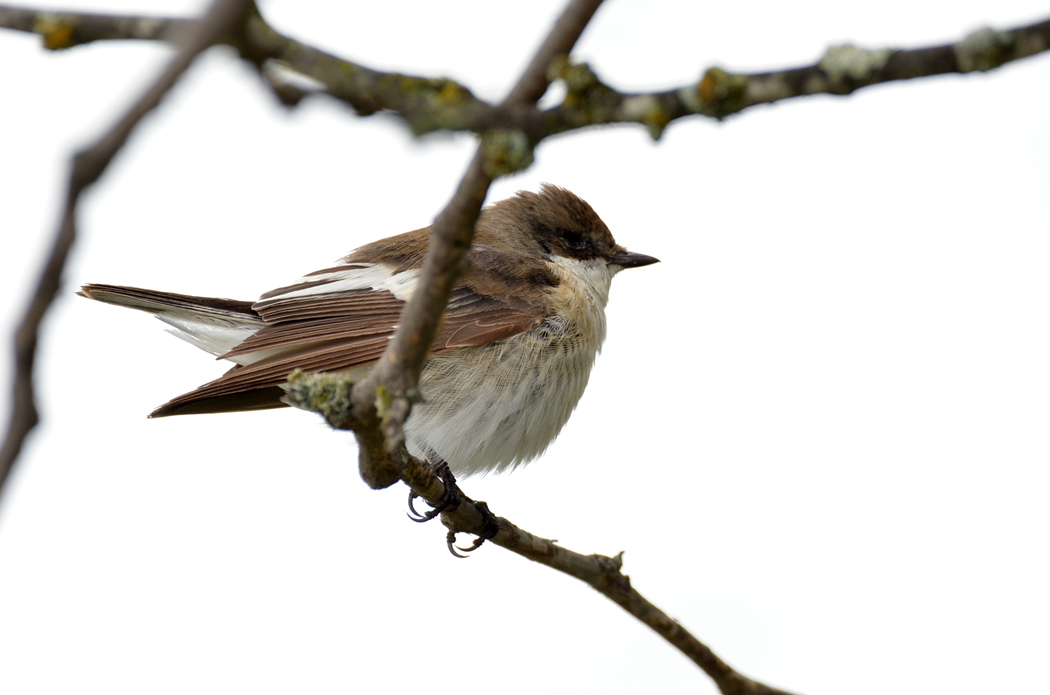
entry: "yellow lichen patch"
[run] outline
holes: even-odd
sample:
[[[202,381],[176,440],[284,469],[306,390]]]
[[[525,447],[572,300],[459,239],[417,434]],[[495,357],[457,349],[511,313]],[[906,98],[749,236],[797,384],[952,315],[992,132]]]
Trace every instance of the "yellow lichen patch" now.
[[[54,15],[42,14],[34,24],[34,32],[42,36],[44,47],[49,50],[61,50],[77,44],[74,38],[74,24],[66,18]]]
[[[717,100],[721,81],[720,76],[725,74],[717,68],[712,68],[705,73],[698,85],[697,90],[697,95],[702,102],[710,103]]]
[[[696,87],[695,95],[682,95],[696,98],[685,99],[687,106],[700,113],[720,118],[740,110],[744,107],[743,98],[749,79],[748,75],[736,75],[728,73],[719,68],[709,68]]]
[[[390,415],[390,410],[394,400],[393,393],[389,388],[383,385],[379,385],[376,389],[376,394],[374,403],[377,413],[381,420],[385,423],[388,419]]]
[[[651,108],[646,111],[643,121],[647,128],[651,137],[655,140],[659,140],[666,126],[672,120],[670,116],[658,103],[654,103]]]
[[[470,95],[470,91],[452,80],[445,80],[437,94],[438,101],[446,105],[458,104]]]

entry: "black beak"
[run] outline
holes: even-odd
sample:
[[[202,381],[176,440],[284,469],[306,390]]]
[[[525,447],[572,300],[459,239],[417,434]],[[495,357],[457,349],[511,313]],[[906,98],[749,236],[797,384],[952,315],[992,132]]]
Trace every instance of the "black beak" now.
[[[660,262],[657,258],[645,254],[625,252],[620,254],[612,255],[606,257],[607,264],[612,265],[617,265],[623,268],[633,268],[645,266]]]

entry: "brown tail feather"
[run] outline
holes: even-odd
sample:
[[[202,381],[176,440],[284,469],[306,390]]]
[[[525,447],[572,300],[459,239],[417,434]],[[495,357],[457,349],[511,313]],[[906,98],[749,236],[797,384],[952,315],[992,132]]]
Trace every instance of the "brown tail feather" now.
[[[284,393],[284,389],[274,386],[196,400],[187,401],[185,394],[159,407],[150,414],[150,419],[177,415],[200,414],[210,414],[273,409],[288,406],[280,400]]]
[[[174,308],[208,312],[225,315],[259,318],[258,314],[252,308],[253,302],[219,298],[201,297],[149,290],[139,288],[101,284],[88,284],[83,286],[78,294],[87,298],[107,303],[154,313],[167,309]]]

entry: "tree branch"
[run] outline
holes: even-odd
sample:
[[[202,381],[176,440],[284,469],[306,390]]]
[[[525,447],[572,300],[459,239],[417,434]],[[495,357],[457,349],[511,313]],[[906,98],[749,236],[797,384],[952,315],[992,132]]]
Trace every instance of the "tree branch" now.
[[[541,112],[531,99],[509,99],[496,106],[477,99],[468,88],[448,78],[428,78],[378,71],[284,37],[255,13],[242,34],[224,39],[257,65],[283,102],[292,106],[311,92],[280,81],[267,66],[273,61],[322,84],[324,92],[351,105],[362,116],[382,110],[400,115],[417,135],[441,129],[485,133],[498,129],[522,132],[533,145],[551,135],[595,125],[615,123],[639,123],[657,139],[669,123],[686,116],[699,115],[720,119],[758,105],[815,94],[846,95],[871,85],[951,73],[983,71],[1050,50],[1050,19],[1005,31],[979,29],[955,43],[926,48],[867,50],[848,45],[829,48],[817,63],[804,67],[759,73],[733,73],[717,67],[706,70],[698,82],[662,92],[623,93],[603,83],[588,66],[559,61],[544,75],[530,65],[535,81],[522,88],[522,94],[531,94],[554,78],[565,80],[569,92],[563,104]],[[101,39],[168,39],[176,27],[196,20],[69,13],[50,13],[0,6],[0,27],[42,34],[46,48],[61,49]]]
[[[12,414],[3,447],[0,451],[0,490],[7,480],[26,438],[39,421],[34,394],[33,372],[40,325],[60,287],[62,274],[69,252],[76,237],[76,215],[80,195],[100,177],[141,119],[158,105],[163,97],[200,53],[220,41],[244,21],[255,5],[251,0],[216,0],[201,21],[170,26],[170,39],[180,46],[180,50],[153,84],[119,121],[92,146],[75,154],[72,165],[63,216],[53,242],[52,248],[15,337],[15,376]],[[10,18],[10,11],[0,7],[0,19]]]
[[[0,6],[0,27],[42,35],[44,47],[50,50],[59,50],[102,40],[136,39],[141,40],[169,40],[180,31],[197,23],[198,19],[133,16],[120,16],[104,14],[63,12],[53,12],[4,6]]]
[[[418,288],[402,312],[398,327],[385,352],[366,378],[352,389],[353,416],[361,450],[360,470],[363,477],[371,487],[386,487],[397,481],[400,473],[398,462],[390,456],[404,446],[403,425],[413,402],[419,399],[417,387],[419,374],[427,357],[473,236],[474,226],[492,180],[503,173],[509,173],[505,151],[496,152],[483,141],[471,162],[452,199],[437,217],[433,225]],[[572,0],[501,106],[511,107],[523,102],[534,102],[546,91],[548,65],[556,55],[568,55],[602,0]],[[529,156],[516,163],[531,164],[531,144],[524,143]],[[378,426],[383,432],[383,442],[376,439],[373,429]]]
[[[457,533],[472,534],[532,561],[542,564],[586,583],[651,629],[691,660],[713,679],[721,692],[727,695],[789,695],[784,692],[748,678],[737,672],[681,625],[639,593],[631,584],[629,577],[622,573],[622,553],[614,557],[596,554],[584,555],[560,546],[554,541],[531,534],[502,517],[495,517],[495,529],[487,525],[492,518],[485,502],[476,502],[459,491],[460,506],[441,515],[442,521],[448,529],[450,549]],[[351,429],[346,425],[353,420],[348,396],[355,384],[347,374],[306,374],[298,371],[291,376],[288,398],[299,407],[320,413],[336,429]],[[445,498],[445,484],[430,465],[409,455],[403,446],[389,455],[401,478],[413,492],[435,506]]]

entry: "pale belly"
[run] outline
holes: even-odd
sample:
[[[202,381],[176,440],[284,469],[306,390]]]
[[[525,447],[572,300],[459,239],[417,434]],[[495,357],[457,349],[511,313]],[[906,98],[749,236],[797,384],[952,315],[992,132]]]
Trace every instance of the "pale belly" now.
[[[563,427],[583,393],[603,336],[595,335],[591,340],[575,331],[553,337],[549,330],[540,327],[496,344],[454,350],[430,357],[421,374],[420,388],[425,401],[415,406],[405,426],[407,448],[415,456],[424,458],[433,453],[445,460],[455,475],[462,476],[506,470],[526,462],[542,453]]]

